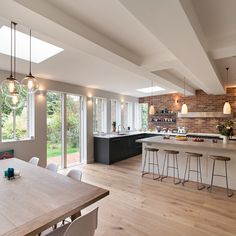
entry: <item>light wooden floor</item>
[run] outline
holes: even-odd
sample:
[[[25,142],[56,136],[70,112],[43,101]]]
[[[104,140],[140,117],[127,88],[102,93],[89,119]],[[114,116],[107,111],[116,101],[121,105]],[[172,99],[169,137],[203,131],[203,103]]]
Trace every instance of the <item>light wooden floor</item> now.
[[[236,194],[231,198],[227,198],[223,189],[217,189],[214,193],[210,193],[206,190],[198,191],[193,183],[187,183],[185,187],[181,185],[174,186],[171,179],[163,182],[153,180],[150,178],[141,178],[141,156],[137,156],[115,164],[110,166],[96,164],[82,165],[74,168],[82,169],[83,173],[83,181],[105,188],[110,190],[110,196],[102,200],[97,204],[99,207],[99,225],[95,236],[160,236],[229,236],[236,236]]]

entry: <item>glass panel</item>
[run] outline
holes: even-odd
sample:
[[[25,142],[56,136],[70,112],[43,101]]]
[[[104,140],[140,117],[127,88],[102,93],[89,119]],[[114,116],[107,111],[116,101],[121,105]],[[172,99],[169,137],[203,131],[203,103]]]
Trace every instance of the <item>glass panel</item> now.
[[[20,140],[24,139],[29,138],[29,124],[28,107],[28,99],[23,106],[15,110],[13,110],[6,106],[5,101],[4,95],[1,95],[1,102],[2,122],[2,139],[3,141],[12,140]]]
[[[96,133],[106,132],[106,113],[105,99],[101,98],[94,98],[93,103],[93,132]]]
[[[148,128],[148,104],[146,103],[142,103],[140,104],[141,112],[141,129],[143,130],[147,130]]]
[[[28,107],[26,102],[25,105],[20,111],[16,110],[15,131],[16,140],[17,139],[25,139],[29,137],[28,132]]]
[[[116,108],[117,104],[116,100],[111,100],[111,132],[112,130],[112,123],[115,122],[116,122],[116,127],[118,125],[117,122],[117,111],[116,113],[117,109],[117,106]]]
[[[118,126],[122,125],[121,124],[121,103],[117,100],[111,100],[111,132],[112,130],[112,124],[115,120],[116,124],[116,129],[118,129]]]
[[[81,124],[80,116],[81,104],[81,100],[80,96],[72,95],[67,95],[67,107],[66,105],[67,111],[67,165],[77,164],[80,163],[80,122]]]
[[[50,163],[54,163],[60,165],[58,166],[62,166],[62,132],[61,109],[62,97],[60,93],[52,92],[47,92],[47,162]]]

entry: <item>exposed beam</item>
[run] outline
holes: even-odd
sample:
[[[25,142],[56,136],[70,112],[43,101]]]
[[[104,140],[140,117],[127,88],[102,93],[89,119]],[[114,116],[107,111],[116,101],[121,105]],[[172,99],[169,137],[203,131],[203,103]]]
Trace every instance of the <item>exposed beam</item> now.
[[[221,82],[219,74],[215,66],[209,58],[198,37],[188,17],[180,1],[178,0],[169,0],[161,1],[151,0],[147,1],[139,0],[119,0],[141,23],[155,35],[186,68],[193,73],[196,79],[197,79],[201,89],[210,94],[221,94],[225,92]]]
[[[176,77],[169,73],[167,72],[169,71],[158,71],[154,72],[154,73],[162,77],[163,78],[164,78],[168,81],[177,85],[178,86],[183,88],[184,86],[184,80]],[[195,93],[195,89],[194,89],[186,83],[185,90],[186,88],[186,95],[194,95]]]
[[[82,51],[106,61],[140,76],[148,79],[157,81],[160,86],[166,89],[177,91],[181,91],[182,88],[147,70],[139,66],[140,62],[134,55],[125,51],[120,47],[104,37],[104,36],[96,32],[94,32],[83,24],[60,11],[43,0],[38,1],[34,0],[29,1],[27,0],[10,0],[1,5],[0,13],[4,18],[12,19],[12,15],[14,15],[14,19],[21,24],[32,28],[36,31],[51,38],[59,40],[62,43],[80,51]]]

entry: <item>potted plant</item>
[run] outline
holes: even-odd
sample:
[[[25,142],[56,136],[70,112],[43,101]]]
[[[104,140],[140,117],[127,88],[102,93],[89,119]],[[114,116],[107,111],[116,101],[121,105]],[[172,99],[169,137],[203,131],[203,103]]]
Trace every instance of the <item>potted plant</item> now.
[[[116,132],[116,122],[114,120],[112,123],[112,132]]]
[[[223,135],[223,143],[226,144],[229,142],[229,137],[233,136],[233,132],[234,122],[230,120],[228,120],[223,123],[218,124],[216,127],[220,134]]]

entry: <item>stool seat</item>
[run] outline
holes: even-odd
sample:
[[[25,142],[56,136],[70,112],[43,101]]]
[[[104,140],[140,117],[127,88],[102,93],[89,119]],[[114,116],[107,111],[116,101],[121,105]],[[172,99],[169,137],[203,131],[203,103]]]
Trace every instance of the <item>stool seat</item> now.
[[[211,155],[210,158],[214,160],[223,161],[229,161],[232,159],[229,157],[223,156]]]
[[[151,151],[152,152],[159,151],[159,149],[151,147],[145,147],[145,151]]]
[[[179,151],[171,150],[164,150],[166,153],[171,154],[179,154]]]
[[[151,172],[153,176],[153,180],[156,180],[160,178],[161,177],[160,175],[159,164],[158,157],[158,153],[159,149],[151,146],[147,146],[144,148],[145,152],[143,166],[142,173],[142,177],[147,174],[151,174]],[[155,168],[157,168],[157,171],[158,177],[155,178]],[[145,171],[145,167],[147,163],[148,167],[148,171]],[[151,168],[152,166],[152,171],[150,170]],[[152,157],[152,162],[151,159],[151,155]]]
[[[210,191],[212,191],[213,186],[213,182],[214,176],[223,177],[226,179],[226,185],[227,195],[228,197],[232,197],[233,196],[233,192],[229,190],[228,181],[227,166],[227,162],[231,160],[231,158],[230,157],[214,155],[211,155],[210,157],[213,161],[212,174],[210,187],[209,185],[207,189]],[[215,165],[217,161],[219,161],[224,162],[225,166],[225,175],[219,174],[215,174]]]
[[[184,152],[188,155],[191,155],[193,157],[202,157],[203,155],[203,154],[191,152]]]
[[[178,160],[177,155],[178,157],[179,151],[173,150],[164,150],[165,154],[163,167],[162,172],[161,182],[164,178],[168,178],[169,175],[168,174],[169,169],[172,169],[173,171],[173,182],[176,186],[176,184],[180,184],[181,182],[179,175]],[[169,160],[171,157],[172,154],[172,167],[169,163]],[[166,175],[164,175],[165,167],[166,165]],[[164,164],[167,162],[167,165]],[[176,177],[176,173],[177,171],[177,175]],[[176,178],[177,176],[177,180],[176,182]]]

